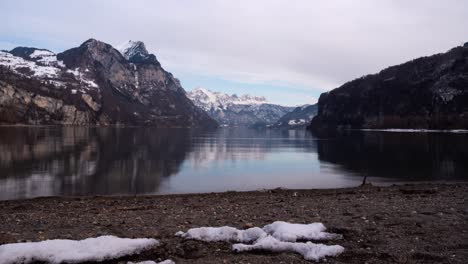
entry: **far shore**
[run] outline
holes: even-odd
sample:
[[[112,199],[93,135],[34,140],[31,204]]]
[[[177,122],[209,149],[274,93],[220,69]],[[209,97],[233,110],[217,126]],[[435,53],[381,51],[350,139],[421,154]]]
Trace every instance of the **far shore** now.
[[[118,124],[99,125],[93,124],[84,125],[64,124],[22,124],[18,123],[16,124],[0,123],[0,127],[26,127],[39,128],[43,127],[62,128],[167,128],[172,129],[170,128],[178,129],[182,128],[201,129],[213,129],[220,128],[218,129],[229,128],[240,128],[236,126],[229,126],[221,125],[217,127],[212,128],[194,127],[167,127],[145,126]],[[337,129],[331,130],[335,132],[338,131],[352,131],[375,132],[386,132],[409,133],[468,133],[468,129],[436,129],[414,128],[378,128],[374,129],[370,128],[358,128],[354,129]],[[278,128],[276,127],[273,128],[267,126],[263,128],[269,129],[280,130],[293,130],[302,129],[307,130],[306,126]],[[251,129],[257,129],[250,127],[244,127]]]
[[[51,239],[82,239],[104,235],[115,235],[121,237],[146,237],[159,239],[162,245],[138,255],[124,258],[118,261],[156,260],[172,259],[177,263],[309,263],[299,255],[291,253],[232,253],[229,243],[211,243],[182,239],[173,235],[178,231],[185,231],[190,228],[204,226],[230,226],[241,228],[265,225],[279,220],[297,223],[323,222],[332,232],[341,233],[345,239],[332,242],[345,246],[345,252],[340,256],[327,259],[328,263],[465,263],[468,259],[468,183],[432,184],[413,184],[383,187],[369,185],[353,188],[317,190],[292,190],[278,189],[261,191],[149,196],[105,197],[54,197],[23,200],[0,201],[0,244]]]
[[[356,129],[359,131],[364,131],[391,132],[399,132],[418,133],[468,133],[468,129],[405,129],[393,128],[389,128],[387,129]]]

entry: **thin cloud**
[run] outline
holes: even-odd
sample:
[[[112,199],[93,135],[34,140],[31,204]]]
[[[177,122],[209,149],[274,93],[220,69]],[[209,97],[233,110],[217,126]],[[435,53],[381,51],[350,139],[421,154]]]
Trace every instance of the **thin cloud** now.
[[[4,22],[0,30],[3,42],[20,42],[26,39],[33,43],[43,44],[52,49],[65,49],[77,45],[91,37],[115,44],[131,39],[144,41],[150,50],[154,51],[165,67],[177,74],[197,74],[241,82],[307,86],[315,97],[320,92],[334,88],[349,80],[413,58],[445,51],[468,40],[468,2],[461,0],[438,1],[422,0],[407,1],[403,0],[323,1],[281,1],[277,0],[233,1],[113,1],[106,0],[58,1],[46,0],[42,1],[6,0],[0,2],[0,14]]]

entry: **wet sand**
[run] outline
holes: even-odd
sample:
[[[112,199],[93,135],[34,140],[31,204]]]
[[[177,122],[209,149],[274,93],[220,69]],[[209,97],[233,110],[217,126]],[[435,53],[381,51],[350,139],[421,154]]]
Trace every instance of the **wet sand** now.
[[[0,201],[0,244],[24,241],[39,241],[47,239],[81,239],[103,235],[114,235],[122,237],[148,237],[160,239],[161,245],[142,254],[121,259],[110,263],[141,260],[156,260],[172,259],[177,263],[312,263],[293,253],[244,252],[236,253],[231,251],[231,244],[222,242],[213,243],[185,240],[174,236],[175,232],[194,227],[227,225],[239,228],[265,225],[278,220],[300,223],[323,222],[330,231],[343,234],[344,240],[326,243],[343,245],[346,252],[337,257],[328,258],[326,263],[468,263],[468,183],[452,184],[422,184],[385,187],[367,186],[355,188],[322,190],[288,190],[278,189],[265,191],[178,195],[123,197],[88,197],[76,198],[56,197],[9,201]]]

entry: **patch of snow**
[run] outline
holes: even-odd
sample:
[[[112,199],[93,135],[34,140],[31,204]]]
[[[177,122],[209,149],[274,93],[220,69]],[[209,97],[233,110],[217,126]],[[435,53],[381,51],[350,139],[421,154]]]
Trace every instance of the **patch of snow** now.
[[[213,241],[242,242],[233,245],[232,249],[237,252],[261,250],[266,250],[276,252],[295,252],[300,254],[307,260],[318,260],[327,256],[335,256],[344,252],[344,247],[337,245],[332,245],[316,244],[309,241],[304,243],[295,242],[299,240],[330,240],[342,238],[342,235],[325,232],[326,228],[322,223],[300,224],[294,224],[281,221],[277,221],[265,226],[261,229],[257,227],[250,228],[246,230],[241,230],[231,227],[226,226],[220,227],[202,227],[189,229],[186,233],[179,231],[175,235],[188,239],[193,239],[212,242]],[[244,243],[253,243],[254,244],[246,244]]]
[[[24,68],[28,68],[34,72],[33,76],[40,77],[56,77],[61,69],[51,66],[45,66],[39,65],[33,61],[27,61],[20,57],[14,56],[11,54],[6,52],[0,51],[0,65],[2,65],[12,69],[15,72],[21,74],[19,69]]]
[[[135,85],[136,89],[139,89],[139,77],[138,79],[139,75],[138,77],[137,65],[135,64],[133,64],[134,72]]]
[[[72,74],[76,77],[75,78],[81,82],[86,84],[86,86],[93,88],[97,88],[99,87],[94,81],[86,79],[80,71],[80,69],[78,68],[76,68],[73,70],[68,69],[67,72]]]
[[[159,245],[158,241],[154,239],[150,239],[142,238],[138,239],[120,238],[113,236],[102,236],[95,238],[90,238],[82,240],[65,240],[61,239],[49,240],[38,242],[16,243],[0,245],[0,259],[2,264],[42,262],[51,263],[60,263],[64,262],[69,263],[89,262],[109,260],[129,255],[137,254],[152,247]]]
[[[160,264],[175,264],[175,262],[169,259],[168,260],[164,260],[164,261],[157,263]]]
[[[66,67],[63,61],[57,61],[57,65],[58,67],[65,68]]]
[[[34,51],[29,57],[31,58],[35,58],[47,56],[55,56],[55,54],[53,52],[45,50],[34,50]]]
[[[314,260],[316,261],[322,258],[329,256],[336,256],[340,254],[344,251],[344,247],[337,245],[331,245],[317,244],[310,242],[303,243],[291,242],[287,242],[281,241],[271,236],[267,236],[258,240],[252,245],[244,244],[234,244],[232,248],[234,251],[239,252],[247,251],[264,250],[276,252],[295,252],[300,254],[307,260]]]
[[[437,93],[440,98],[445,102],[449,102],[455,97],[462,93],[462,91],[460,90],[455,89],[448,86],[443,85],[439,85],[442,86],[441,88],[437,89]]]
[[[215,241],[238,242],[251,242],[267,235],[261,228],[256,227],[250,228],[246,230],[241,230],[227,226],[223,227],[206,227],[194,228],[190,229],[185,233],[181,231],[178,232],[174,235],[187,239],[192,239],[206,241],[211,242]]]
[[[76,77],[80,77],[81,73],[80,75],[79,68],[75,68],[74,70],[68,69],[67,72],[72,74]]]
[[[37,59],[37,62],[50,66],[58,66],[58,62],[57,59],[56,54],[50,51],[44,50],[36,50],[31,54],[28,56],[33,59]]]
[[[295,120],[290,120],[288,121],[288,125],[301,125],[306,123],[306,120],[305,119],[301,119],[297,120],[293,119]]]
[[[45,57],[42,57],[42,58],[37,61],[40,62],[46,65],[55,65],[57,61],[56,56],[49,56]]]
[[[93,81],[89,80],[82,80],[88,84],[88,86],[95,88],[96,88],[100,87]]]
[[[341,235],[325,232],[326,228],[322,223],[300,224],[294,224],[286,222],[281,221],[277,221],[263,227],[263,229],[265,232],[279,240],[283,241],[294,242],[300,240],[331,240],[341,238]]]

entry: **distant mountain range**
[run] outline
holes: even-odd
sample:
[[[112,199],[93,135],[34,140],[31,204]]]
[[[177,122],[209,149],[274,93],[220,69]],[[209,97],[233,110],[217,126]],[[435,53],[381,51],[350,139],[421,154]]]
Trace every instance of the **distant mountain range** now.
[[[245,95],[238,96],[217,92],[213,92],[207,89],[201,88],[197,88],[187,93],[188,97],[193,101],[195,105],[206,111],[211,117],[218,121],[218,123],[224,126],[245,126],[249,127],[266,126],[270,126],[274,124],[283,116],[295,108],[268,103],[264,97]]]
[[[304,105],[296,108],[290,112],[281,117],[273,126],[277,128],[297,128],[306,127],[310,123],[314,116],[316,116],[318,109],[317,103],[312,105]]]
[[[359,128],[407,128],[438,129],[468,129],[468,42],[462,46],[456,47],[447,52],[417,59],[395,66],[387,68],[376,74],[368,75],[346,83],[340,87],[321,95],[318,102],[318,113],[311,123],[310,128],[314,129]]]
[[[129,41],[120,46],[120,50],[98,40],[90,39],[78,47],[57,54],[45,49],[18,47],[10,51],[0,51],[0,123],[27,124],[88,125],[131,125],[177,127],[215,127],[219,124],[187,98],[185,90],[181,87],[180,83],[173,75],[162,68],[155,55],[149,53],[142,41]]]

